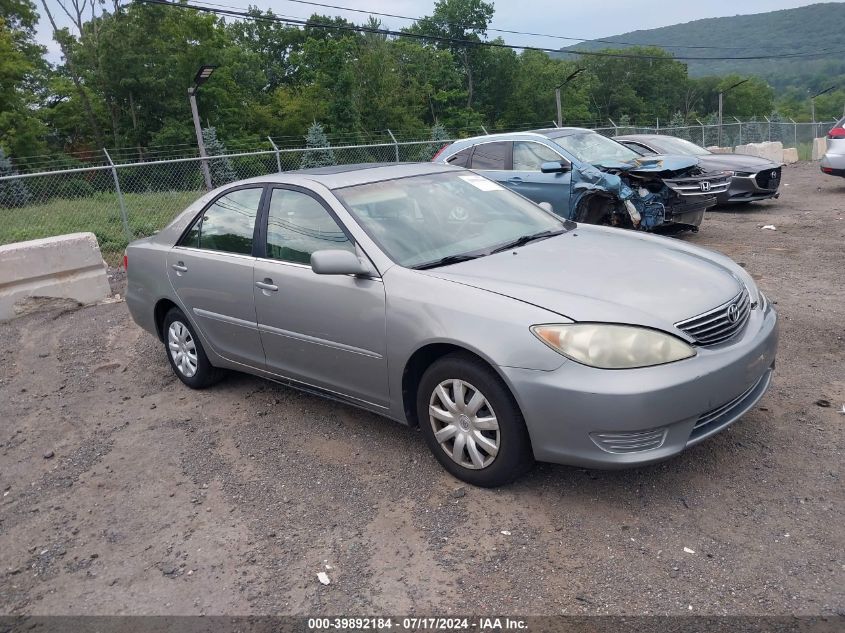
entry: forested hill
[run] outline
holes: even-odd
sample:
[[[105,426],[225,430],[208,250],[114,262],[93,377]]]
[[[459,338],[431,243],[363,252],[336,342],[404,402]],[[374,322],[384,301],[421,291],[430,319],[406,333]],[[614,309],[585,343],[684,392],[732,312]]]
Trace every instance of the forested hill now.
[[[774,54],[783,55],[821,51],[828,52],[822,57],[766,60],[719,60],[686,62],[691,76],[738,74],[752,74],[764,77],[779,93],[791,88],[814,89],[845,81],[845,2],[827,2],[802,7],[756,14],[703,19],[681,24],[646,30],[640,30],[604,38],[605,42],[587,42],[569,47],[576,50],[593,50],[628,47],[617,42],[639,45],[658,44],[676,56],[726,56],[743,57]],[[717,50],[686,48],[690,46],[712,46],[721,48]]]

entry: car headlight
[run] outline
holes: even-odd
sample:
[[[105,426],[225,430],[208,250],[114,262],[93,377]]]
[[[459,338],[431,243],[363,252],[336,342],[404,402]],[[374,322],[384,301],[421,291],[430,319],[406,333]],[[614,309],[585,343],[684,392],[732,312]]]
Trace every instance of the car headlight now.
[[[535,325],[531,327],[532,333],[551,348],[574,361],[593,367],[605,369],[623,369],[645,367],[668,363],[692,357],[696,354],[695,349],[679,338],[656,330],[635,326],[595,323]]]

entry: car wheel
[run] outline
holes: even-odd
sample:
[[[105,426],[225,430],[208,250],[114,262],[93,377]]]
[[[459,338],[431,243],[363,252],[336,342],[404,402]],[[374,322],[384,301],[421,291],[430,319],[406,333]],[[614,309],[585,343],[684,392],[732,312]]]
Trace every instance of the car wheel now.
[[[444,468],[456,477],[471,484],[484,487],[494,487],[508,483],[528,470],[533,463],[530,441],[521,412],[508,388],[492,370],[479,360],[463,354],[451,354],[440,359],[431,365],[422,376],[417,392],[417,411],[420,428],[430,449]]]
[[[166,315],[163,322],[164,343],[168,359],[175,374],[186,385],[195,389],[200,389],[210,386],[219,381],[223,371],[211,365],[205,353],[201,343],[192,326],[182,311],[177,308],[172,308]]]

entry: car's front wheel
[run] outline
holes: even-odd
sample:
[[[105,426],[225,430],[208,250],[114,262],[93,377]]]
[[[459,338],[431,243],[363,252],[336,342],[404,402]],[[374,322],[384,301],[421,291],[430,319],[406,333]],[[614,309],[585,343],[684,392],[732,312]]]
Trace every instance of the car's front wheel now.
[[[533,462],[530,441],[521,412],[508,388],[496,374],[480,360],[464,354],[451,354],[438,360],[427,369],[420,382],[417,397],[417,412],[421,430],[430,449],[444,468],[459,479],[478,486],[493,487],[508,483],[528,470]]]
[[[211,365],[205,353],[201,343],[192,326],[181,310],[173,307],[165,316],[162,326],[165,347],[170,364],[177,377],[186,385],[195,389],[200,389],[210,386],[220,380],[223,371]]]

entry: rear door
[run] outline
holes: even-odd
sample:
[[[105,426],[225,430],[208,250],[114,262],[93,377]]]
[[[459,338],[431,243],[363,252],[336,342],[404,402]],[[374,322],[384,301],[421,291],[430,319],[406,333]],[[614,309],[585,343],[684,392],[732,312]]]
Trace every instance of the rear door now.
[[[385,331],[386,327],[386,306],[384,286],[380,278],[364,278],[348,275],[318,275],[310,268],[310,255],[317,250],[339,249],[355,251],[355,245],[325,202],[313,192],[295,187],[272,188],[266,212],[266,249],[256,261],[254,276],[257,320],[269,371],[322,389],[381,406],[388,405],[388,388]]]
[[[483,142],[474,146],[470,159],[470,168],[481,173],[488,178],[499,182],[505,186],[509,186],[508,181],[511,157],[512,145],[511,141],[496,141],[492,142]]]
[[[547,202],[551,204],[555,213],[564,217],[569,217],[569,208],[571,185],[571,170],[564,173],[541,173],[541,165],[546,162],[568,161],[547,145],[533,141],[513,141],[512,168],[505,183],[509,188],[538,203]]]
[[[198,328],[214,351],[229,360],[260,368],[264,368],[264,354],[257,326],[253,296],[253,269],[255,261],[253,250],[256,220],[265,188],[255,185],[231,189],[219,196],[205,208],[179,242],[169,253],[167,259],[167,273],[171,284],[192,323]]]

